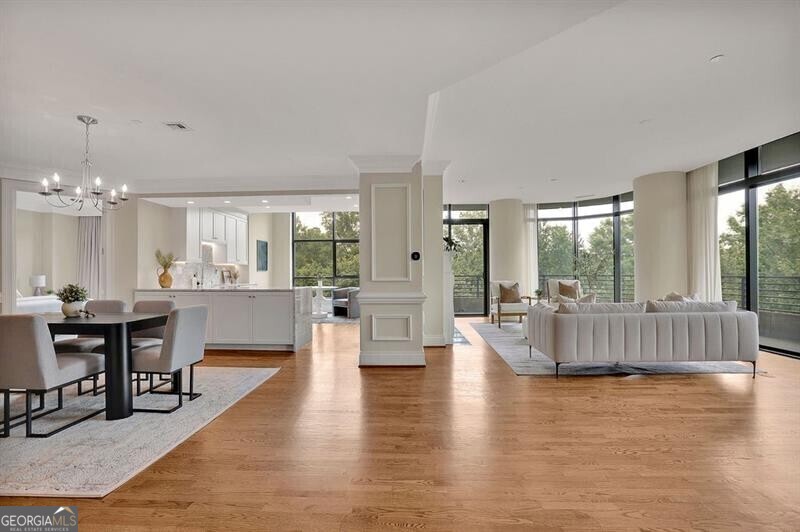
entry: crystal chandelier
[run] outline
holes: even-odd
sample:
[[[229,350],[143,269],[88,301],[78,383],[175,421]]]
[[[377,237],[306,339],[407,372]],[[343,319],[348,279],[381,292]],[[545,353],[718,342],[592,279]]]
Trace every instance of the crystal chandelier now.
[[[100,211],[118,210],[121,206],[121,202],[127,201],[127,186],[123,184],[119,196],[116,190],[112,188],[106,200],[105,192],[101,190],[102,180],[97,176],[92,184],[90,174],[92,164],[89,158],[89,127],[98,123],[98,119],[84,115],[78,115],[77,120],[84,124],[86,129],[85,138],[85,154],[82,163],[82,178],[80,186],[75,187],[74,191],[70,197],[64,198],[61,194],[65,190],[61,184],[59,175],[55,172],[52,177],[53,182],[52,187],[47,177],[42,180],[39,194],[45,197],[48,204],[57,208],[66,208],[71,207],[79,211],[88,203]]]

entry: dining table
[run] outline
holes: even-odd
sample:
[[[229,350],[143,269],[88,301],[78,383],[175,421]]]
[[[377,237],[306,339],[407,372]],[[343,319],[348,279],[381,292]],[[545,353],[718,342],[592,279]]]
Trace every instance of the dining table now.
[[[133,414],[132,365],[131,333],[166,325],[168,314],[123,312],[121,313],[99,313],[93,316],[67,317],[60,313],[44,313],[52,338],[56,335],[96,335],[104,337],[105,379],[105,420],[115,420],[127,418]]]

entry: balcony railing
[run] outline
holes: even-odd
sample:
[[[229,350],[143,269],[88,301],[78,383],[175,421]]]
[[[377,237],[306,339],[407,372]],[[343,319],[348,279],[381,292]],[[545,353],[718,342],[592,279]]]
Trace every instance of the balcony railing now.
[[[758,279],[758,301],[759,311],[767,311],[791,314],[800,314],[800,276],[772,276],[760,275]],[[747,308],[746,276],[722,275],[722,291],[724,300],[737,300],[740,307]]]
[[[539,287],[545,292],[543,297],[547,297],[547,284],[549,279],[558,279],[562,280],[571,279],[579,279],[584,293],[592,292],[596,293],[598,302],[614,302],[614,276],[610,274],[608,275],[601,275],[591,280],[584,276],[576,276],[573,274],[554,274],[552,275],[539,275]],[[634,276],[630,274],[621,276],[621,290],[622,302],[634,301]]]
[[[767,276],[761,275],[759,279],[759,311],[778,312],[792,314],[800,314],[800,276]],[[722,285],[723,301],[736,300],[741,308],[747,308],[746,278],[742,276],[722,275]],[[579,276],[584,292],[593,291],[597,293],[599,301],[613,301],[613,275],[604,275],[597,278],[592,284],[584,277]],[[634,301],[634,275],[622,275],[622,301]],[[539,275],[539,285],[546,292],[547,279],[575,279],[576,275],[568,274],[561,275]]]

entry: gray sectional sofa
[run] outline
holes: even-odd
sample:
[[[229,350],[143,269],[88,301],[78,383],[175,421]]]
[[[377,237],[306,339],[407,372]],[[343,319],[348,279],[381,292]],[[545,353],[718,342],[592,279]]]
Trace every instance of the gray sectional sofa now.
[[[670,305],[671,302],[648,302],[647,306],[641,303],[630,303],[575,305],[559,308],[541,304],[530,307],[528,313],[528,341],[530,348],[542,352],[556,363],[556,375],[560,364],[572,362],[628,362],[723,361],[748,361],[752,363],[754,376],[759,347],[758,319],[754,312],[731,310],[731,304],[703,303]]]

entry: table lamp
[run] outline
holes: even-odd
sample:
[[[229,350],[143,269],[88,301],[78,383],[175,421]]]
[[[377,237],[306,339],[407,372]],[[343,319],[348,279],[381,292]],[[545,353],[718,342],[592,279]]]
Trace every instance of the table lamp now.
[[[46,285],[46,275],[42,274],[38,274],[36,275],[31,275],[29,279],[29,285],[34,289],[33,296],[40,296],[44,295],[44,289]]]

